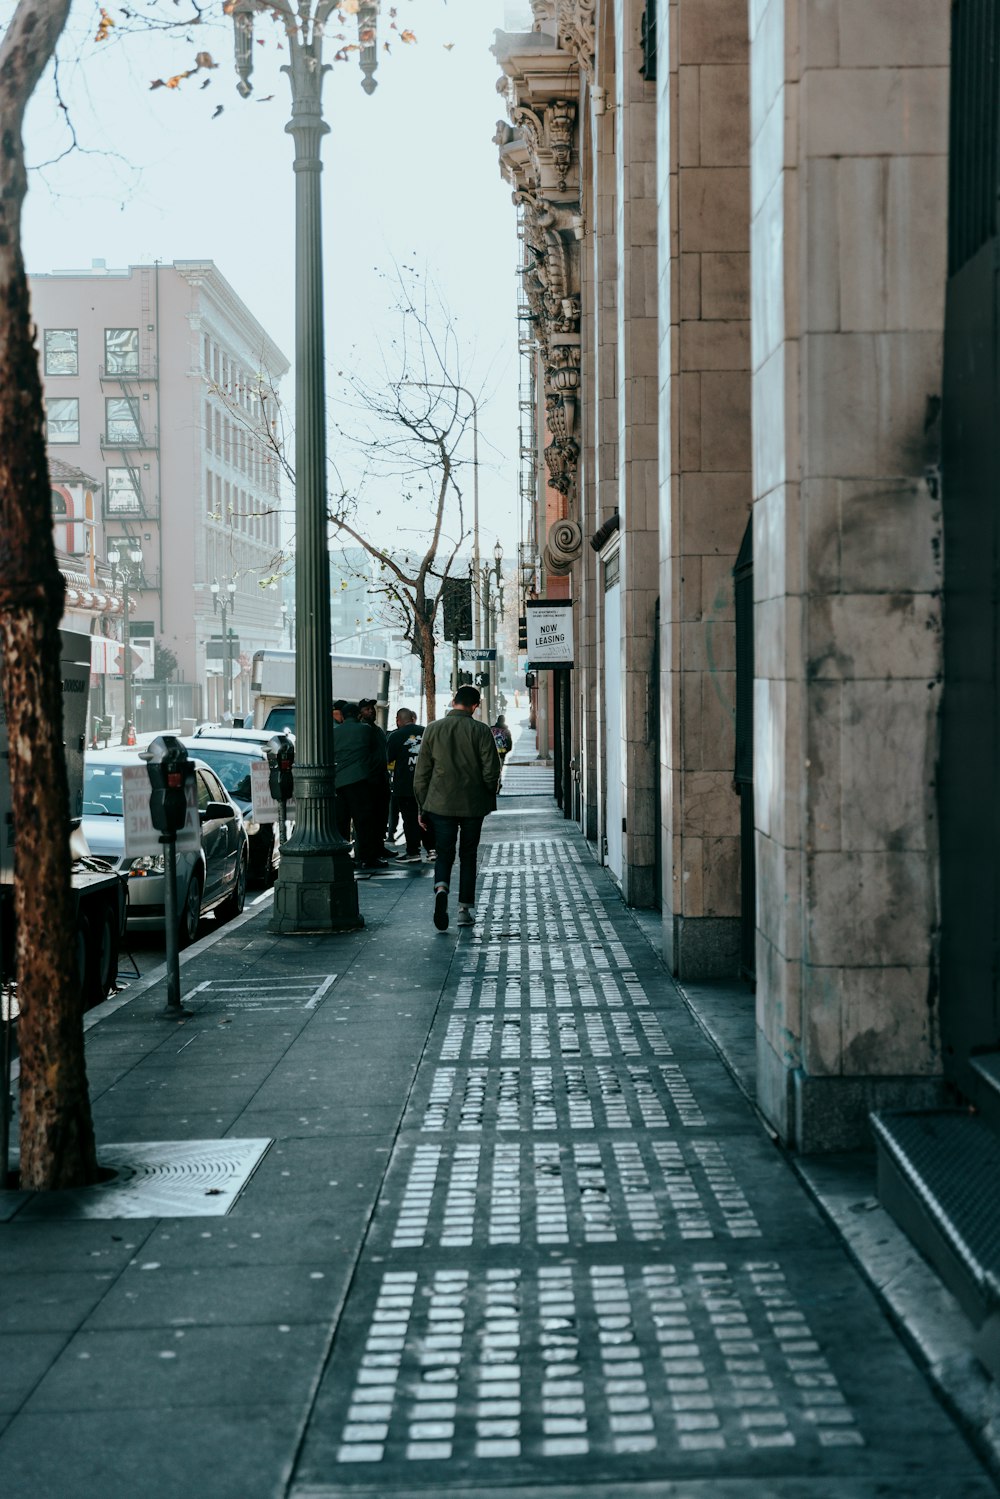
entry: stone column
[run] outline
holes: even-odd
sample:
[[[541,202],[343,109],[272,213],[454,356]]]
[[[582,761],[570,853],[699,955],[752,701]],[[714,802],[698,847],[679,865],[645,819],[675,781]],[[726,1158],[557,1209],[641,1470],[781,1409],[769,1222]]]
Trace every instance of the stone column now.
[[[864,1],[803,5],[797,0],[755,0],[751,5],[751,49],[755,615],[755,787],[758,828],[758,1090],[760,1103],[783,1136],[805,1150],[854,1146],[864,1141],[869,1107],[933,1097],[940,1061],[935,997],[936,861],[934,778],[940,669],[940,516],[923,474],[935,459],[945,275],[949,6],[940,0]]]
[[[623,715],[624,895],[629,904],[651,907],[655,902],[655,782],[652,715],[659,710],[652,681],[655,608],[658,591],[658,371],[656,208],[656,87],[642,76],[640,41],[643,6],[640,0],[615,0],[615,128],[618,319],[617,344],[618,488],[622,527],[622,583]]]
[[[737,973],[739,943],[739,803],[734,791],[735,639],[732,570],[750,511],[749,218],[748,40],[745,0],[674,0],[660,42],[658,93],[659,138],[670,169],[660,174],[661,404],[669,418],[661,449],[662,717],[663,847],[670,851],[663,878],[664,949],[673,970],[685,979]]]

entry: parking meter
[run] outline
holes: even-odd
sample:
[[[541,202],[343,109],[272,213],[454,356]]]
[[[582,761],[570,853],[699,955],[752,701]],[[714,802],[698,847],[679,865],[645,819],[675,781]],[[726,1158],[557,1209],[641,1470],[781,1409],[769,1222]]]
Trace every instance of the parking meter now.
[[[187,783],[194,780],[195,770],[186,748],[174,735],[160,735],[140,754],[146,765],[150,783],[150,815],[154,827],[160,834],[160,842],[164,849],[164,902],[167,980],[167,1004],[164,1013],[168,1018],[176,1018],[186,1013],[181,1005],[179,971],[179,926],[176,877],[176,836],[184,827],[187,816]]]
[[[175,736],[161,735],[156,738],[141,756],[146,762],[151,786],[150,811],[154,827],[162,834],[175,834],[183,829],[187,815],[186,780],[194,775],[194,768],[190,761],[185,747]]]
[[[269,739],[265,746],[269,769],[269,787],[272,797],[280,803],[279,836],[279,846],[284,844],[286,835],[287,804],[294,794],[293,769],[294,759],[294,743],[288,731],[284,730]]]

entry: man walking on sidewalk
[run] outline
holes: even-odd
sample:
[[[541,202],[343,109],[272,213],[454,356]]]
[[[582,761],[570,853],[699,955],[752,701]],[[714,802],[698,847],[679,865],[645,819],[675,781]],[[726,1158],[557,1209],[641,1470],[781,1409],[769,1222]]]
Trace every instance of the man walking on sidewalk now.
[[[473,925],[478,849],[484,817],[495,810],[501,765],[491,729],[474,718],[480,706],[480,691],[469,685],[457,689],[449,714],[425,727],[414,775],[414,794],[421,809],[420,825],[432,828],[436,850],[434,924],[442,932],[449,926],[448,895],[457,842],[460,867],[459,881],[458,926]]]

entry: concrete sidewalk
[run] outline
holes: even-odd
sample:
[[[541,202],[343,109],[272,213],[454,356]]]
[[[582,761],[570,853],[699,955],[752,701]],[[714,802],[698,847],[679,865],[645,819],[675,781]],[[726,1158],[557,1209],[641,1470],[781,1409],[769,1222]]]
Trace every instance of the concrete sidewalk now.
[[[5,1499],[126,1499],[445,1495],[748,1496],[979,1498],[997,1491],[904,1348],[843,1245],[766,1131],[574,828],[529,784],[487,823],[477,928],[434,932],[429,867],[394,869],[360,884],[365,931],[338,939],[275,939],[263,909],[190,958],[182,982],[196,1018],[164,1022],[162,982],[106,1013],[87,1035],[98,1142],[125,1179],[71,1202],[8,1194],[0,1227],[0,1487]],[[155,1216],[84,1218],[96,1202]],[[252,1169],[238,1196],[233,1171]]]

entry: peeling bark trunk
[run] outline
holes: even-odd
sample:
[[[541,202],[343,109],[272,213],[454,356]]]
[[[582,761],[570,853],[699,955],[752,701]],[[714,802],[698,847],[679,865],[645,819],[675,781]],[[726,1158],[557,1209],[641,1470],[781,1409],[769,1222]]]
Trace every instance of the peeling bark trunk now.
[[[414,615],[414,626],[417,631],[421,665],[424,678],[425,706],[426,711],[425,724],[429,723],[435,718],[436,704],[436,680],[435,647],[432,626],[424,623],[419,608]]]
[[[8,731],[13,816],[16,836],[14,906],[17,925],[18,1037],[21,1060],[21,1185],[32,1190],[84,1185],[98,1177],[86,1076],[74,909],[70,884],[68,792],[63,742],[59,628],[65,587],[55,559],[40,380],[20,241],[21,213],[27,185],[21,131],[24,109],[53,53],[67,16],[70,0],[20,0],[0,47],[0,680]]]

